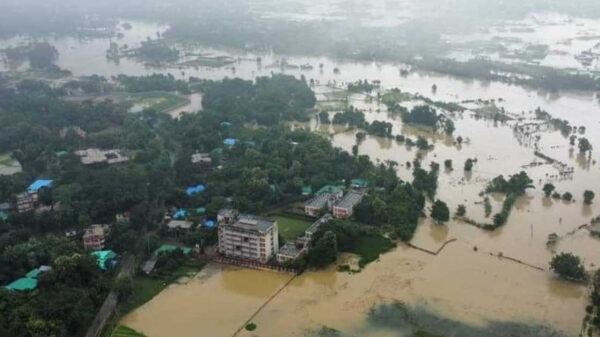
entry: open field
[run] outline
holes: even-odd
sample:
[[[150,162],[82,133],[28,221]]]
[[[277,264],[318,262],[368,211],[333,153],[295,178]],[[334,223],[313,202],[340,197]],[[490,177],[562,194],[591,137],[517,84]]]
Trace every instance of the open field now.
[[[279,235],[280,233],[286,241],[293,240],[300,236],[304,235],[304,231],[312,224],[310,222],[299,219],[289,217],[281,216],[273,216],[272,218],[278,222]]]

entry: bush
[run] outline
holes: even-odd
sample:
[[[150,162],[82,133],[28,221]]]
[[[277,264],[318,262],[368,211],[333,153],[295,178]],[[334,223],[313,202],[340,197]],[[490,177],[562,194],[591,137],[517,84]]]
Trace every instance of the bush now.
[[[257,327],[255,323],[250,323],[246,325],[245,328],[248,331],[252,331],[256,330]]]
[[[566,192],[562,195],[562,199],[566,201],[571,201],[573,197],[571,193],[570,192]]]
[[[550,263],[550,268],[557,274],[561,277],[566,279],[573,280],[581,281],[586,279],[586,275],[585,270],[581,262],[580,258],[570,253],[561,253],[561,254],[554,256]]]

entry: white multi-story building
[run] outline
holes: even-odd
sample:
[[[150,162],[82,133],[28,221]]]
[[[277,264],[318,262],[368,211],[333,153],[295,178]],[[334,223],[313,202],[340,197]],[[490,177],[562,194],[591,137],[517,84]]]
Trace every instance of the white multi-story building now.
[[[276,255],[279,249],[277,222],[272,220],[252,215],[244,214],[240,214],[235,210],[225,209],[220,211],[217,218],[218,222],[219,253],[229,257],[257,261],[263,263],[267,262]]]

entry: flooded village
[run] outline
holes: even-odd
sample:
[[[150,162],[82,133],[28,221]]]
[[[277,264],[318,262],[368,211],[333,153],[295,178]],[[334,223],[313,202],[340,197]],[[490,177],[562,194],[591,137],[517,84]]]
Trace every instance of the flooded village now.
[[[23,301],[20,295],[37,296],[56,284],[80,282],[95,292],[84,296],[91,313],[68,320],[91,322],[82,327],[72,323],[56,328],[39,312],[22,325],[13,313],[0,320],[0,337],[28,326],[22,337],[33,337],[34,326],[58,336],[182,336],[431,337],[456,336],[599,336],[597,292],[600,258],[600,162],[600,85],[598,81],[600,18],[534,10],[520,19],[495,21],[490,27],[469,34],[448,31],[433,48],[447,48],[442,61],[429,63],[427,55],[395,60],[387,58],[397,47],[378,48],[365,58],[361,45],[342,55],[297,50],[274,40],[271,49],[252,42],[251,27],[243,47],[207,42],[207,35],[184,35],[178,22],[117,18],[105,36],[20,34],[0,37],[1,120],[16,125],[0,134],[0,227],[2,256],[0,301]],[[422,8],[412,1],[377,1],[362,12],[358,3],[327,1],[320,5],[298,0],[275,5],[267,1],[250,1],[251,13],[261,20],[288,23],[290,32],[301,23],[344,22],[352,17],[369,30],[400,25]],[[12,54],[47,43],[57,52],[52,64],[64,74],[34,68],[31,57],[10,58]],[[53,104],[65,106],[64,121],[29,117]],[[556,257],[577,258],[563,275]],[[87,273],[82,256],[92,256],[98,270]],[[439,71],[462,62],[478,69]],[[498,67],[482,77],[478,61]],[[71,269],[86,275],[76,282],[64,276]],[[15,107],[24,109],[23,117],[1,114]],[[30,267],[44,272],[24,275]],[[26,251],[30,259],[15,257]],[[24,95],[22,101],[5,97]]]

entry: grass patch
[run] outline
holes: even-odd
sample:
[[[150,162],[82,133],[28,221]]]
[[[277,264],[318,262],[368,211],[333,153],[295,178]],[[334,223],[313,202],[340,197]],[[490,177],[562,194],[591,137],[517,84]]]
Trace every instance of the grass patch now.
[[[166,288],[167,285],[174,282],[182,277],[192,277],[196,274],[206,265],[207,261],[201,260],[194,260],[192,259],[181,265],[171,273],[163,275],[159,274],[151,276],[138,276],[134,278],[134,291],[125,302],[119,304],[119,307],[121,314],[126,314],[134,310],[150,300],[159,293]]]
[[[133,104],[132,109],[137,112],[146,108],[150,108],[162,113],[163,112],[167,112],[190,102],[188,99],[177,95],[165,92],[150,92],[148,93],[132,94],[127,97],[126,100]]]
[[[121,325],[120,325],[112,332],[111,337],[145,337],[147,336],[134,330],[128,327]]]
[[[138,307],[149,301],[166,287],[167,283],[161,278],[153,278],[145,276],[139,276],[134,278],[133,283],[134,283],[133,292],[128,298],[127,301],[119,304],[121,313],[126,314],[132,311]]]
[[[272,216],[272,218],[278,222],[278,226],[279,234],[281,234],[286,241],[294,240],[298,237],[302,236],[306,230],[312,223],[304,220],[282,216]]]
[[[364,268],[367,264],[374,261],[378,259],[380,255],[389,251],[396,245],[390,240],[382,236],[378,235],[371,234],[360,238],[354,242],[349,252],[356,254],[360,256],[359,265],[360,268]]]

